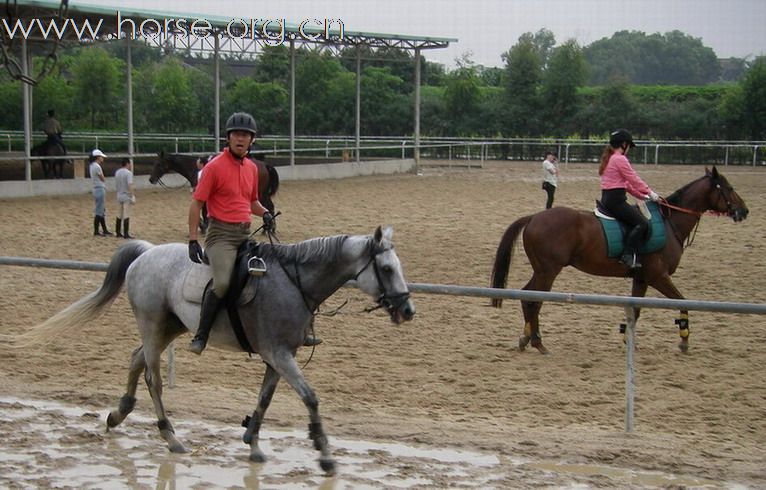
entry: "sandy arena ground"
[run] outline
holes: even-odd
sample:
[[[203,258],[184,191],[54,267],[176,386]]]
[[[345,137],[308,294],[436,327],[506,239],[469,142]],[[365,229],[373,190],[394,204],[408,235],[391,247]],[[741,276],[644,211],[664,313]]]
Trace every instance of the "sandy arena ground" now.
[[[272,440],[266,465],[249,464],[238,423],[254,409],[263,366],[257,359],[209,348],[201,358],[176,348],[176,386],[165,390],[164,399],[179,436],[193,453],[170,456],[157,431],[147,390],[139,385],[137,411],[112,433],[103,433],[103,418],[123,394],[129,355],[139,342],[132,314],[123,293],[104,317],[31,352],[0,349],[0,487],[97,487],[164,488],[169,481],[182,487],[278,488],[476,487],[766,488],[766,320],[760,316],[691,312],[691,351],[685,355],[677,351],[676,311],[645,310],[637,328],[635,432],[625,434],[625,353],[617,327],[624,315],[620,308],[547,303],[541,313],[543,336],[552,356],[515,349],[523,323],[519,302],[507,301],[502,309],[488,308],[486,299],[414,294],[418,314],[412,322],[394,327],[382,312],[362,313],[369,302],[354,290],[342,289],[325,305],[325,311],[351,300],[338,317],[317,317],[317,332],[324,340],[304,372],[319,396],[326,429],[339,464],[338,476],[324,479],[306,437],[307,414],[296,394],[281,383],[264,423],[264,431],[285,431],[289,435]],[[424,166],[419,174],[313,182],[283,182],[277,200],[280,236],[285,243],[336,233],[368,234],[379,224],[393,224],[397,249],[409,282],[487,286],[495,249],[503,231],[515,219],[545,207],[538,163],[491,164],[482,169]],[[693,245],[686,252],[673,280],[689,299],[766,303],[765,249],[766,171],[747,167],[721,169],[749,206],[750,218],[737,225],[727,218],[704,217]],[[90,195],[0,201],[0,255],[107,262],[122,239],[92,237]],[[0,266],[0,317],[2,333],[21,333],[101,285],[102,273]],[[189,189],[157,189],[139,191],[130,232],[153,243],[185,242]],[[599,193],[595,165],[564,165],[555,204],[590,210]],[[554,291],[629,295],[630,280],[592,277],[566,269],[554,285]],[[664,196],[704,174],[702,166],[636,166],[646,181]],[[532,273],[521,248],[512,265],[508,287],[521,288]],[[217,477],[168,477],[168,464],[175,475],[192,468],[224,468]],[[115,195],[107,195],[108,225],[114,225]],[[428,447],[463,456],[454,461],[428,453]],[[292,447],[303,451],[294,465],[283,466]],[[422,451],[416,455],[394,449],[398,443]],[[362,450],[349,450],[350,441],[361,441]],[[301,364],[309,358],[310,349],[299,352]],[[93,480],[77,479],[86,468]]]

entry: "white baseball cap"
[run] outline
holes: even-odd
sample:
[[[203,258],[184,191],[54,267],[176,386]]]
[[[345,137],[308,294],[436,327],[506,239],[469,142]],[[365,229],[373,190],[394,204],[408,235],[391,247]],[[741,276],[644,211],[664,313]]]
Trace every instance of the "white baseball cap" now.
[[[94,149],[93,151],[92,149],[91,156],[92,158],[99,157],[99,156],[102,157],[107,158],[107,155],[103,153],[100,149]]]

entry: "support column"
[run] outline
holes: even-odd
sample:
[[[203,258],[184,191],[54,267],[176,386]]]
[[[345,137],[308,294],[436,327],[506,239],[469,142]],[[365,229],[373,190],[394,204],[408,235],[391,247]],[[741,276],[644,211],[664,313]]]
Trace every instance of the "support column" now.
[[[361,100],[361,51],[358,45],[356,48],[356,90],[355,99],[356,103],[355,110],[355,142],[356,162],[360,163],[360,140]]]
[[[289,48],[290,54],[290,94],[289,98],[290,112],[290,164],[294,176],[295,168],[295,128],[296,124],[295,109],[295,70],[296,66],[295,59],[295,41],[291,39]]]
[[[216,32],[214,39],[214,122],[213,149],[214,153],[218,153],[220,150],[220,138],[221,134],[220,121],[220,39],[219,37],[220,33]]]
[[[31,87],[28,82],[30,75],[27,45],[26,38],[22,37],[21,48],[21,66],[23,75],[22,82],[23,114],[24,143],[25,149],[25,180],[31,184],[31,92]]]
[[[126,57],[127,61],[127,127],[128,145],[127,150],[131,164],[133,163],[134,153],[134,138],[133,115],[133,101],[132,78],[132,43],[131,36],[127,35],[125,36],[127,51]]]
[[[415,48],[415,62],[414,85],[414,150],[415,168],[416,172],[420,161],[420,95],[421,73],[421,65],[420,60],[421,56],[421,52],[420,48]]]

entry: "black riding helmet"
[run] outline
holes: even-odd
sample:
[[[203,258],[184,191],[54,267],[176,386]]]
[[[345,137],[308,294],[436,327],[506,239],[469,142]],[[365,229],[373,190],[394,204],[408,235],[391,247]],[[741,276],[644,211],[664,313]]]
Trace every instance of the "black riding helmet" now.
[[[609,144],[615,148],[619,148],[622,144],[627,142],[630,148],[632,148],[636,146],[633,140],[632,136],[627,130],[623,129],[618,129],[610,133],[610,137]]]
[[[232,131],[240,130],[250,132],[254,138],[257,132],[257,126],[255,120],[252,115],[244,112],[236,112],[231,115],[226,122],[225,131],[227,136]]]

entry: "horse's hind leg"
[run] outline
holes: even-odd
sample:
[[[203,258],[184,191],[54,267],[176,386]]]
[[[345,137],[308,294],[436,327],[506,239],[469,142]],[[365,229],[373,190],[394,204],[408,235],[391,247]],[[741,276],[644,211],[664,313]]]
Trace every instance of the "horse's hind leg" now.
[[[268,364],[263,380],[259,396],[258,406],[251,416],[246,419],[244,424],[247,428],[243,436],[243,442],[250,445],[251,450],[250,457],[250,461],[261,463],[266,461],[266,458],[259,446],[259,432],[264,415],[270,404],[278,383],[280,379],[280,375]]]
[[[319,464],[327,475],[333,475],[335,471],[335,462],[330,452],[327,438],[323,429],[318,409],[318,399],[301,372],[293,355],[289,353],[274,356],[273,362],[269,362],[274,368],[290,385],[299,395],[307,408],[310,416],[309,437],[313,440],[314,448],[320,452]]]
[[[542,306],[542,302],[536,301],[528,301],[521,301],[525,322],[523,333],[519,340],[519,348],[522,352],[530,342],[541,354],[547,354],[550,352],[544,346],[542,342],[539,326],[539,314]],[[525,290],[550,291],[553,281],[558,273],[558,271],[554,274],[543,274],[535,272],[530,280],[522,289]]]
[[[136,395],[138,380],[146,365],[143,352],[143,345],[132,352],[126,392],[120,400],[118,408],[110,412],[107,418],[107,431],[112,428],[120,424],[134,408],[136,401]]]

